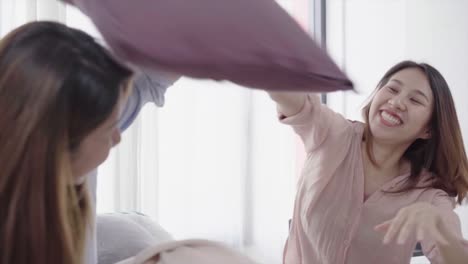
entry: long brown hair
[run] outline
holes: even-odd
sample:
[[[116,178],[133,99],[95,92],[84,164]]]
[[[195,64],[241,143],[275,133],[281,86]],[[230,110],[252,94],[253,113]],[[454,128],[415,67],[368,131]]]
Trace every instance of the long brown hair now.
[[[443,190],[453,197],[457,197],[457,201],[460,205],[468,193],[468,163],[463,141],[460,127],[453,99],[448,85],[440,72],[430,65],[425,63],[418,63],[411,61],[402,61],[388,70],[379,82],[375,91],[384,87],[392,76],[403,69],[412,68],[420,69],[425,75],[429,82],[434,98],[434,106],[432,116],[430,122],[430,131],[431,137],[428,139],[418,139],[410,145],[408,149],[404,153],[403,157],[411,163],[411,170],[410,175],[405,184],[395,193],[402,193],[412,189],[416,188],[421,179],[421,171],[426,170],[433,175],[433,180],[427,186]],[[373,155],[372,148],[372,136],[369,125],[369,115],[371,100],[363,109],[363,113],[366,125],[364,135],[366,141],[366,151],[374,165],[378,166]]]
[[[86,184],[76,187],[71,170],[71,153],[79,146],[81,141],[110,116],[127,84],[132,75],[131,71],[117,63],[110,55],[87,34],[54,22],[34,22],[24,25],[9,33],[0,43],[0,166],[2,170],[0,177],[0,264],[24,264],[28,263],[49,264],[54,263],[81,264],[83,260],[86,231],[89,226],[89,212],[90,208]]]

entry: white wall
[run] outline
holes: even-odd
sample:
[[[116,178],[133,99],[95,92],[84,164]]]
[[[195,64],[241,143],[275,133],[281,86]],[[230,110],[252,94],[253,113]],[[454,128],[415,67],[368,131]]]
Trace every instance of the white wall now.
[[[360,108],[386,70],[399,61],[406,59],[427,62],[435,67],[443,74],[450,86],[455,102],[465,141],[465,148],[468,148],[468,106],[465,102],[468,97],[468,1],[464,0],[328,0],[328,48],[330,53],[347,72],[354,82],[360,94],[338,92],[329,95],[329,103],[331,107],[344,114],[351,119],[360,119]],[[456,209],[462,221],[464,236],[468,238],[468,206]]]

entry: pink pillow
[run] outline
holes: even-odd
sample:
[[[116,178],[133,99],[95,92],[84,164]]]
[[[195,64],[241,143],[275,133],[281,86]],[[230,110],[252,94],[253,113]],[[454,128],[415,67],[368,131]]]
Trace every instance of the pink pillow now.
[[[120,58],[137,65],[149,68],[161,68],[196,78],[208,78],[218,80],[228,80],[241,85],[269,90],[330,91],[352,89],[352,84],[323,50],[319,48],[304,30],[273,0],[70,0],[90,17],[109,45]]]

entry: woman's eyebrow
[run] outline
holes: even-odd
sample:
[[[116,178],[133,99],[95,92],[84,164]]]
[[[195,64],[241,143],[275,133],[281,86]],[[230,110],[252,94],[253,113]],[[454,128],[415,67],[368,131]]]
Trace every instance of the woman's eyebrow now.
[[[400,80],[396,79],[392,79],[388,81],[391,82],[395,82],[400,85],[402,86],[405,84]]]

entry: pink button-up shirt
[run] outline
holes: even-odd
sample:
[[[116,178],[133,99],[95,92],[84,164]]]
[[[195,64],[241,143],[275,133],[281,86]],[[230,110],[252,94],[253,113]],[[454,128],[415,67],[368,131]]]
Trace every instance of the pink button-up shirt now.
[[[455,204],[454,199],[441,190],[429,188],[415,189],[401,195],[387,194],[381,191],[388,191],[400,186],[410,174],[401,175],[388,182],[364,201],[364,175],[361,144],[364,128],[362,123],[350,121],[321,104],[318,96],[309,95],[305,105],[298,114],[288,117],[280,116],[281,122],[291,125],[303,141],[307,154],[307,158],[298,185],[298,191],[295,202],[293,219],[289,237],[285,248],[284,264],[394,264],[409,263],[417,241],[415,237],[404,245],[382,245],[383,234],[374,231],[374,226],[394,217],[400,209],[416,202],[429,202],[442,210],[446,216],[446,220],[455,233],[461,237],[460,221],[453,210]],[[442,263],[438,249],[432,241],[425,240],[420,242],[425,255],[434,263]],[[426,172],[425,180],[431,176]]]

